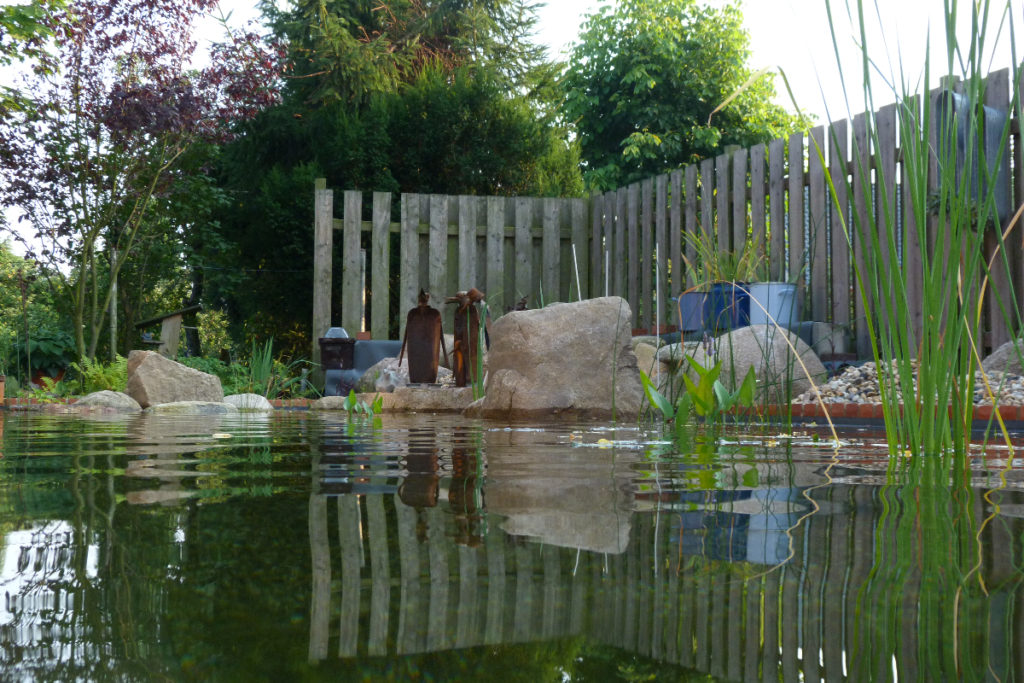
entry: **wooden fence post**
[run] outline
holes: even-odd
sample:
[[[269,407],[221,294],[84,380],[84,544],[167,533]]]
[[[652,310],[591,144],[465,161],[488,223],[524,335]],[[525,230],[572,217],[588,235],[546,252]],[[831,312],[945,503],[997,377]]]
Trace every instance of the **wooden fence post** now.
[[[318,338],[324,334],[331,324],[331,305],[333,234],[333,191],[326,188],[326,178],[319,178],[315,180],[314,201],[315,214],[314,221],[314,256],[312,342],[311,357],[315,367],[314,373],[314,383],[322,383],[323,372],[320,367],[321,359]]]
[[[344,191],[344,217],[342,265],[342,310],[341,314],[342,324],[348,334],[353,337],[362,330],[363,304],[363,294],[364,284],[362,280],[362,274],[360,253],[361,247],[361,227],[362,197],[361,191]]]
[[[373,219],[371,241],[371,260],[370,264],[372,281],[370,290],[371,300],[371,331],[373,339],[388,339],[391,317],[389,313],[390,303],[389,289],[390,271],[390,232],[391,210],[391,192],[373,192]]]

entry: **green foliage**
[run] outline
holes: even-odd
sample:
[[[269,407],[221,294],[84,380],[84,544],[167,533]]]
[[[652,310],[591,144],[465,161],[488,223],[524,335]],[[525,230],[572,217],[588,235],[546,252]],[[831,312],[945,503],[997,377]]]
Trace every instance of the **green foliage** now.
[[[68,395],[67,387],[63,381],[59,381],[51,377],[44,376],[40,380],[40,385],[29,385],[28,391],[21,393],[26,397],[43,404],[51,404],[59,402],[62,396]]]
[[[767,277],[766,262],[761,246],[746,240],[740,252],[718,249],[716,232],[707,232],[700,230],[696,233],[684,233],[684,237],[694,248],[694,260],[683,255],[682,260],[686,264],[687,272],[691,274],[698,288],[705,290],[712,282],[727,282],[738,283],[762,281]]]
[[[84,394],[107,390],[124,392],[127,382],[127,360],[118,354],[113,362],[104,362],[87,358],[71,363],[70,368],[75,374],[79,393]]]
[[[18,351],[24,347],[26,327],[30,338],[35,336],[37,332],[45,336],[47,330],[63,329],[62,320],[54,305],[52,282],[49,273],[34,262],[23,259],[12,253],[7,242],[0,242],[0,373],[17,374],[27,381],[24,355],[19,358]],[[22,299],[23,286],[25,295]]]
[[[36,68],[46,68],[35,60],[45,53],[45,44],[53,35],[52,27],[45,22],[46,7],[64,7],[64,0],[30,0],[25,2],[0,5],[0,67],[10,66],[14,61],[24,62],[30,60]],[[23,110],[32,106],[32,93],[24,92],[4,84],[0,86],[0,110]]]
[[[247,393],[249,384],[249,372],[246,366],[236,363],[228,364],[216,358],[202,357],[189,357],[179,356],[178,362],[188,367],[216,376],[220,379],[225,395]]]
[[[260,347],[253,341],[251,355],[247,365],[248,369],[247,393],[257,393],[268,398],[275,398],[290,394],[294,388],[302,382],[302,376],[297,374],[306,363],[300,360],[290,362],[286,364],[274,358],[273,353],[273,339],[270,339]]]
[[[694,413],[709,425],[717,426],[725,414],[741,406],[748,407],[753,406],[756,389],[756,379],[754,367],[750,367],[741,384],[735,391],[730,392],[719,378],[723,365],[721,360],[708,369],[688,355],[686,360],[697,375],[696,382],[687,374],[683,374],[683,380],[686,391],[682,393],[674,406],[669,398],[663,396],[645,372],[641,371],[641,380],[646,395],[651,405],[657,408],[666,422],[674,422],[677,436],[680,440],[688,436],[687,430]]]
[[[543,48],[532,40],[536,6],[531,0],[479,0],[472,3],[443,0],[391,3],[377,7],[369,3],[354,3],[347,0],[295,0],[287,11],[280,11],[274,3],[264,2],[262,8],[269,17],[276,34],[289,42],[289,59],[296,77],[290,80],[290,89],[297,100],[309,103],[342,102],[354,110],[365,106],[376,96],[396,93],[403,83],[413,82],[427,63],[437,62],[448,72],[472,64],[499,76],[505,89],[539,87],[549,74],[543,63]]]
[[[728,145],[748,146],[786,135],[794,129],[798,121],[770,101],[775,96],[771,74],[757,79],[717,113],[711,114],[750,79],[748,40],[738,2],[718,8],[704,6],[695,0],[621,0],[614,5],[605,5],[588,17],[562,75],[564,119],[574,124],[579,137],[587,185],[605,191],[714,155]]]
[[[77,357],[74,339],[68,331],[62,328],[48,326],[30,332],[27,344],[24,338],[19,337],[12,346],[17,364],[23,366],[30,361],[33,372],[40,371],[52,377],[62,370],[66,369]]]
[[[222,349],[230,349],[231,341],[228,331],[228,322],[226,314],[221,310],[200,311],[197,316],[200,345],[205,352],[211,354],[217,354]]]
[[[364,400],[358,398],[353,389],[351,389],[343,402],[343,408],[347,413],[350,419],[354,417],[372,417],[382,412],[383,396],[377,395],[372,403],[368,403]]]

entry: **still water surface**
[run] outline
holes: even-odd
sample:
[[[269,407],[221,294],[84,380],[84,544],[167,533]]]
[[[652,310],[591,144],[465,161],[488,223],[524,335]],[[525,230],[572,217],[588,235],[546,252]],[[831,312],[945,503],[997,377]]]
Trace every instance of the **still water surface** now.
[[[190,418],[163,416],[81,418],[0,412],[0,666],[3,680],[484,680],[505,681],[704,680],[1024,680],[1024,605],[1021,597],[1024,466],[998,451],[952,474],[929,465],[887,475],[881,450],[853,437],[837,452],[810,433],[773,433],[689,445],[682,453],[655,431],[596,424],[510,425],[421,416],[385,417],[381,425],[349,424],[344,416],[285,411],[262,417]]]

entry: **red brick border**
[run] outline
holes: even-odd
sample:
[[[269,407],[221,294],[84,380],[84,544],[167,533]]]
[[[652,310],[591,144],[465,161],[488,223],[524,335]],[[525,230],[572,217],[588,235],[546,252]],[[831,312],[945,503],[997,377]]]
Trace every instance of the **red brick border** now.
[[[759,416],[784,417],[789,413],[793,419],[822,419],[826,416],[819,403],[805,404],[775,404],[747,409],[738,409],[732,413],[738,417],[747,417],[754,420]],[[872,420],[884,420],[882,405],[878,403],[826,403],[825,407],[832,418],[846,418]],[[269,402],[277,409],[308,409],[315,399],[301,398],[299,399],[273,399]],[[999,411],[1004,421],[1024,421],[1024,406],[1002,406]],[[41,405],[39,400],[32,398],[4,398],[0,404],[0,408],[9,409],[22,406]],[[975,406],[973,420],[987,421],[993,418],[993,407],[988,405]],[[64,405],[76,403],[76,398],[63,398],[52,403],[56,405]]]

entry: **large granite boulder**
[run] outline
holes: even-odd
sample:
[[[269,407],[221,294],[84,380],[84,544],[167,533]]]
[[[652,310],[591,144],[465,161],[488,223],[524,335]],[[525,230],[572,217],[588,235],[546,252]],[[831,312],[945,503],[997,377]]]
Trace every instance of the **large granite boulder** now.
[[[1024,338],[1004,343],[983,360],[982,367],[987,373],[998,371],[1018,375],[1024,375],[1024,368],[1021,363],[1021,358],[1024,353]]]
[[[133,413],[140,412],[142,408],[138,402],[126,393],[104,390],[105,391],[94,392],[80,398],[74,404],[75,408],[100,412],[123,413]]]
[[[218,377],[185,366],[168,359],[155,352],[134,350],[130,352],[127,363],[127,380],[126,393],[144,408],[159,404],[185,401],[222,402],[224,397],[222,386]]]
[[[631,311],[628,303],[620,297],[605,297],[578,302],[553,304],[543,309],[511,312],[493,322],[490,329],[491,347],[488,356],[488,372],[485,397],[467,409],[467,415],[494,418],[537,417],[554,414],[609,418],[614,412],[619,418],[639,415],[643,394],[636,357],[631,348]]]
[[[764,325],[753,325],[732,330],[716,338],[711,346],[711,357],[703,345],[699,345],[692,353],[693,360],[705,368],[711,367],[720,359],[723,364],[720,378],[727,388],[735,389],[746,375],[750,367],[754,367],[757,380],[756,403],[784,404],[811,388],[811,379],[819,384],[827,380],[827,372],[817,355],[794,333],[774,326]]]

